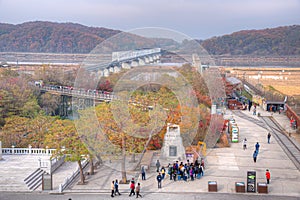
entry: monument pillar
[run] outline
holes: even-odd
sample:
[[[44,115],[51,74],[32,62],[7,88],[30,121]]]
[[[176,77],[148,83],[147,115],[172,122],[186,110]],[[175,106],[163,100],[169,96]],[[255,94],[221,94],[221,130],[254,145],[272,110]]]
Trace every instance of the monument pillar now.
[[[182,139],[180,133],[180,126],[175,124],[168,123],[167,127],[167,131],[164,137],[164,141],[163,146],[161,150],[161,159],[169,160],[171,161],[178,160],[178,161],[187,159],[186,158],[185,152],[185,148],[183,145]]]

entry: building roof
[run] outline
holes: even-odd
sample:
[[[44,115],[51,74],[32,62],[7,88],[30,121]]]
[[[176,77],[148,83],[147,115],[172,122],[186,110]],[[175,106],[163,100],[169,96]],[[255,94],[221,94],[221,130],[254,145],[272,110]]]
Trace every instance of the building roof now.
[[[234,77],[226,77],[226,81],[233,85],[241,84],[242,82],[238,79]]]

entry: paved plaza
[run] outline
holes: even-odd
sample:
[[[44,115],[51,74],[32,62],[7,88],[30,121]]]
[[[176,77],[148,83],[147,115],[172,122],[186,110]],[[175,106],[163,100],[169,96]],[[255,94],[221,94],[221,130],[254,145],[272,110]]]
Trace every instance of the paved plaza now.
[[[27,186],[24,181],[25,177],[26,178],[37,169],[38,169],[40,156],[30,155],[4,155],[2,156],[3,160],[0,161],[0,191],[17,191],[28,192],[29,190]],[[47,157],[48,159],[51,157],[47,156],[43,156],[43,158]]]
[[[134,177],[136,181],[141,183],[142,188],[141,192],[145,199],[180,199],[184,198],[195,199],[232,199],[300,199],[300,173],[293,163],[288,157],[277,142],[275,137],[271,137],[271,143],[267,144],[267,130],[247,120],[234,115],[231,111],[226,111],[225,119],[234,116],[240,130],[240,142],[231,144],[230,148],[219,148],[209,149],[205,161],[206,166],[204,176],[194,181],[177,181],[175,182],[170,180],[168,175],[162,183],[162,188],[158,190],[156,180],[155,161],[159,159],[159,155],[154,156],[152,160],[152,166],[146,175],[146,180],[142,182],[140,174],[132,169],[128,166],[127,178],[130,179]],[[120,162],[114,162],[97,168],[95,175],[87,177],[87,185],[80,185],[75,182],[69,188],[65,190],[63,195],[57,195],[55,189],[51,195],[46,192],[21,195],[19,199],[60,199],[106,199],[110,198],[110,184],[112,180],[121,179]],[[257,182],[266,182],[265,177],[265,169],[269,169],[271,173],[271,179],[268,190],[269,194],[248,193],[244,194],[237,194],[235,191],[235,182],[246,181],[247,171],[256,171],[257,175]],[[285,115],[276,113],[272,115],[283,127],[288,129],[289,120]],[[119,186],[122,196],[114,197],[117,199],[129,199],[129,184],[120,184]],[[218,193],[208,193],[208,181],[217,181],[218,189]],[[260,149],[257,162],[253,162],[252,154],[255,148],[254,146],[256,142],[260,142]],[[15,199],[10,197],[19,194],[11,193],[1,193],[0,199]],[[243,150],[241,140],[246,137],[248,141],[246,150]],[[243,111],[247,116],[259,119],[257,116],[253,116],[251,112]],[[262,116],[271,115],[270,113],[258,109]],[[292,140],[299,140],[299,136],[292,132]],[[160,161],[165,167],[168,163],[163,160]],[[0,170],[3,171],[3,165]],[[6,185],[4,184],[1,179],[1,184]]]
[[[269,169],[271,173],[271,181],[269,187],[269,195],[279,195],[300,197],[300,172],[284,152],[275,139],[275,137],[271,137],[271,143],[267,144],[267,135],[268,131],[244,119],[237,117],[229,110],[226,117],[234,117],[240,129],[240,143],[232,143],[230,148],[219,148],[209,149],[206,159],[206,164],[205,175],[198,180],[185,182],[183,181],[170,181],[168,175],[164,181],[162,189],[157,189],[156,175],[154,163],[159,157],[154,157],[152,161],[152,167],[147,174],[147,181],[142,181],[140,175],[133,172],[128,174],[129,180],[133,177],[138,178],[137,182],[141,182],[143,191],[149,193],[204,193],[208,191],[208,181],[217,181],[218,187],[218,193],[226,193],[235,194],[235,182],[241,181],[246,182],[247,171],[255,170],[257,174],[257,182],[266,182],[265,175],[265,170]],[[90,192],[97,193],[110,193],[110,182],[115,179],[121,179],[121,172],[102,166],[95,175],[90,178],[87,185],[74,185],[64,192],[71,193],[86,193]],[[273,114],[275,119],[279,120],[281,124],[286,125],[290,122],[285,115]],[[260,143],[260,150],[256,164],[252,157],[256,142]],[[121,193],[129,194],[129,185],[119,185]],[[241,140],[246,137],[248,141],[248,148],[243,150]],[[250,117],[259,118],[252,115],[252,112],[242,111]],[[272,114],[258,109],[259,112],[265,116]],[[293,139],[299,138],[293,132]],[[166,166],[168,163],[161,162]]]

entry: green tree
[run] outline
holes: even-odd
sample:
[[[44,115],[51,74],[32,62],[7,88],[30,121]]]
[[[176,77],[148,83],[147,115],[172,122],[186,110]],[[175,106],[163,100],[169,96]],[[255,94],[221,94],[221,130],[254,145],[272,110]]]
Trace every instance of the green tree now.
[[[87,149],[76,131],[75,127],[73,122],[69,120],[64,120],[58,119],[53,123],[51,128],[49,130],[49,135],[48,133],[45,140],[45,144],[50,148],[54,148],[57,149],[57,153],[53,156],[60,156],[64,155],[66,156],[66,160],[69,161],[77,162],[80,170],[80,175],[81,183],[83,184],[85,183],[85,179],[83,171],[83,167],[81,163],[83,159],[87,159],[89,153]]]

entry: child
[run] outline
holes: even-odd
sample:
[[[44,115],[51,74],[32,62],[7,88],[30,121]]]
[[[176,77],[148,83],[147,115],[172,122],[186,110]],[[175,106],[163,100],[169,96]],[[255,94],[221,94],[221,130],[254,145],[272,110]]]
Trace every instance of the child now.
[[[136,187],[136,198],[140,197],[138,196],[142,197],[142,195],[140,195],[140,183],[138,183],[138,185]]]

